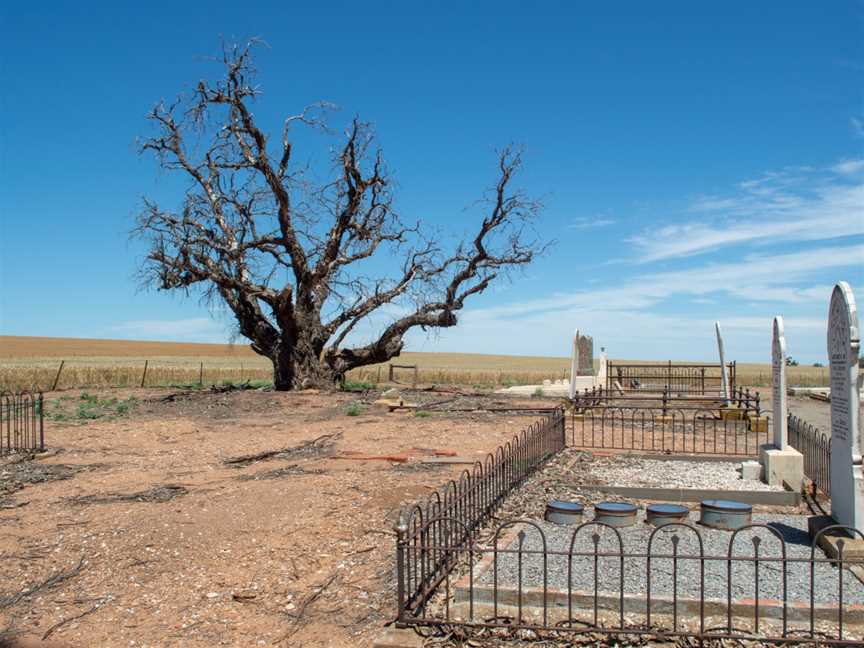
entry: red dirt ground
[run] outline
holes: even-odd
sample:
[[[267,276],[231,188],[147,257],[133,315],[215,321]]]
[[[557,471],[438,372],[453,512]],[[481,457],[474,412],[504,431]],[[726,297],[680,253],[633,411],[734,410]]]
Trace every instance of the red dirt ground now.
[[[435,414],[427,418],[369,411],[350,418],[344,412],[357,395],[265,392],[195,393],[164,402],[167,390],[115,390],[102,396],[140,399],[131,413],[109,420],[46,421],[47,444],[58,452],[32,462],[0,462],[0,646],[9,636],[30,645],[83,647],[140,646],[367,646],[394,615],[393,526],[400,505],[417,499],[459,473],[460,466],[422,464],[420,459],[442,449],[480,458],[537,417],[482,414]],[[317,443],[295,452],[238,466],[225,465],[227,458],[300,446],[317,439]],[[406,463],[340,457],[347,453],[408,456]],[[38,480],[47,477],[69,477],[28,484],[10,494],[18,479]],[[58,393],[45,398],[56,407]]]

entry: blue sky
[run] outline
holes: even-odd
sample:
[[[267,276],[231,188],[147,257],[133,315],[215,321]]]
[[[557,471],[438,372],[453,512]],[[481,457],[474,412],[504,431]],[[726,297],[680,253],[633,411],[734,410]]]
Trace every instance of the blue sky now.
[[[408,349],[566,356],[569,336],[578,326],[618,358],[714,360],[713,320],[723,324],[729,356],[742,361],[768,361],[772,315],[785,315],[790,355],[807,362],[825,359],[825,320],[832,283],[845,278],[864,302],[864,5],[858,2],[588,3],[389,3],[248,3],[123,3],[4,3],[0,16],[3,91],[0,100],[0,334],[210,341],[228,340],[232,324],[219,309],[205,308],[197,300],[139,290],[133,274],[143,249],[126,238],[144,194],[176,207],[183,185],[136,152],[135,138],[150,133],[144,115],[160,98],[170,98],[217,71],[205,58],[218,52],[221,38],[260,36],[270,45],[257,58],[263,92],[255,113],[276,128],[281,118],[321,99],[340,105],[337,122],[357,114],[373,122],[399,185],[398,210],[456,234],[467,233],[477,210],[467,209],[494,179],[494,150],[510,142],[523,143],[527,150],[521,186],[546,204],[538,230],[557,245],[522,275],[469,303],[460,326],[431,337],[412,333]],[[299,154],[315,162],[325,152],[311,148]]]

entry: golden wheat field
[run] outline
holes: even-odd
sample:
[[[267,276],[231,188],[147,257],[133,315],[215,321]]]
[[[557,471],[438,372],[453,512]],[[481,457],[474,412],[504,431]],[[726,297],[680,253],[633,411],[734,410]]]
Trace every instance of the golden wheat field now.
[[[56,379],[56,388],[103,387],[160,386],[271,380],[271,367],[267,359],[257,355],[246,345],[235,345],[59,338],[0,336],[0,389],[51,389]],[[377,383],[388,381],[388,364],[417,365],[419,382],[426,384],[463,384],[487,388],[510,385],[539,383],[544,379],[566,378],[570,360],[564,357],[551,357],[415,352],[406,352],[389,363],[361,368],[350,373],[349,380]],[[766,364],[742,363],[737,365],[737,382],[741,385],[761,386],[770,383],[770,366]],[[789,367],[788,380],[790,385],[812,386],[827,385],[827,368]],[[412,382],[413,370],[395,369],[394,379],[401,382]]]

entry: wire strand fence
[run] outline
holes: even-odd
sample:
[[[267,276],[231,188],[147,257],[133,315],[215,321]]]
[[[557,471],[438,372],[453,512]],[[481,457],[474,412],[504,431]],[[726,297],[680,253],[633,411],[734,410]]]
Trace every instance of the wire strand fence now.
[[[41,392],[35,392],[24,391],[14,392],[2,391],[0,395],[0,456],[15,452],[39,452],[45,449],[44,441],[43,396]]]

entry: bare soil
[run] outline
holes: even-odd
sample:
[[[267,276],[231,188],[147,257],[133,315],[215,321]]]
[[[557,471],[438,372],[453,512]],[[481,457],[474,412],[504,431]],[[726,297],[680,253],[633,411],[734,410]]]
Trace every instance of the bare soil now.
[[[376,394],[277,393],[256,391],[179,393],[153,390],[114,390],[96,396],[124,400],[134,396],[128,408],[107,407],[103,418],[76,419],[76,400],[46,394],[46,401],[60,413],[46,420],[46,439],[52,451],[33,460],[0,460],[0,641],[47,646],[366,646],[395,614],[393,525],[401,505],[414,501],[460,473],[459,465],[422,463],[437,453],[482,457],[537,416],[441,411],[422,418],[406,412],[389,414],[368,409],[353,417],[346,414],[351,403],[374,400]],[[454,410],[461,400],[471,405],[492,400],[484,396],[458,397],[444,406]],[[448,394],[416,394],[427,404],[449,398]],[[393,460],[368,460],[368,456],[393,456]]]

